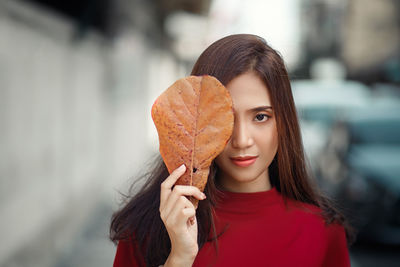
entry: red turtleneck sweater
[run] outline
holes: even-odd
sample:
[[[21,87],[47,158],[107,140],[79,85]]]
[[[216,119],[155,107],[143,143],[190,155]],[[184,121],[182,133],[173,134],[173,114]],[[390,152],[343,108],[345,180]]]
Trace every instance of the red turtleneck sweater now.
[[[215,251],[215,242],[207,242],[200,250],[193,265],[197,267],[216,266],[272,266],[282,267],[303,266],[311,267],[330,266],[335,267],[350,266],[350,262],[345,233],[343,227],[337,224],[326,225],[323,219],[319,214],[320,209],[312,205],[289,200],[286,208],[282,197],[276,189],[272,187],[269,191],[253,193],[241,193],[225,192],[223,200],[215,209],[215,220],[217,232],[224,232],[218,239],[218,253]],[[114,263],[114,267],[138,266],[132,244],[125,242],[119,242]]]

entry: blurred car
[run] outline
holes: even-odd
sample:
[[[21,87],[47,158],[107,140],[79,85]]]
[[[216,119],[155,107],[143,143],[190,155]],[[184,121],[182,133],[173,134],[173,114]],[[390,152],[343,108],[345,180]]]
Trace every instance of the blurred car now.
[[[322,188],[332,197],[337,200],[343,211],[359,231],[358,242],[374,242],[391,245],[400,245],[400,103],[388,100],[389,106],[372,106],[355,109],[350,112],[343,118],[335,122],[332,128],[323,152],[319,154],[316,166],[316,173]]]
[[[352,110],[370,105],[371,97],[370,88],[358,82],[353,81],[331,80],[298,80],[292,82],[293,95],[299,115],[302,133],[303,141],[307,156],[310,158],[311,167],[314,169],[315,160],[325,147],[330,132],[334,122],[339,118],[344,117],[346,113]]]
[[[310,160],[312,170],[322,190],[333,199],[359,232],[357,242],[375,242],[383,244],[400,245],[400,93],[400,88],[394,86],[376,85],[371,88],[357,82],[347,81],[311,81],[292,81],[293,93],[300,119],[304,145],[306,153]]]

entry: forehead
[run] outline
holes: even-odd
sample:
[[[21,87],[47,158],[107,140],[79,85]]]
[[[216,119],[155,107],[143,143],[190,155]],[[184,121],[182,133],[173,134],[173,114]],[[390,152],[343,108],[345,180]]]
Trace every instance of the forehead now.
[[[236,77],[226,86],[230,93],[233,101],[234,109],[236,110],[249,109],[258,106],[273,106],[270,100],[269,91],[264,83],[255,73],[251,72],[247,72]]]

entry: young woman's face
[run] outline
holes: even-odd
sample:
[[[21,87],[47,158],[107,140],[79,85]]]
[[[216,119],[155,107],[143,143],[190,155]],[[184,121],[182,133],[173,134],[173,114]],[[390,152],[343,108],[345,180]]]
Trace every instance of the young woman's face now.
[[[232,98],[235,118],[232,136],[221,154],[217,157],[215,161],[219,168],[219,178],[220,183],[225,189],[235,192],[250,192],[265,191],[270,189],[270,184],[268,171],[268,167],[272,161],[277,151],[278,145],[278,136],[275,118],[272,105],[267,88],[259,77],[253,72],[247,72],[233,79],[227,86]]]

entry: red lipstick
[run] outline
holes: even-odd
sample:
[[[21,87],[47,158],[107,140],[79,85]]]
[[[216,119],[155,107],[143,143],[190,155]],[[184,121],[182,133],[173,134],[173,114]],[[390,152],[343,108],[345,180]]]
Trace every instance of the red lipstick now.
[[[236,165],[240,167],[247,167],[253,164],[256,160],[258,156],[246,156],[242,157],[238,156],[240,157],[232,157],[230,158],[232,162]]]

